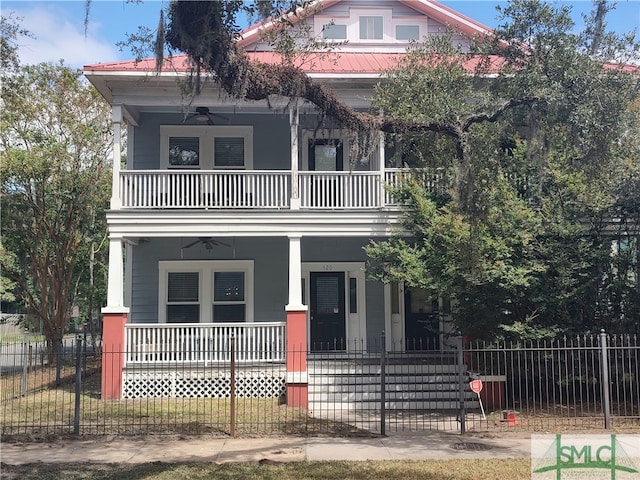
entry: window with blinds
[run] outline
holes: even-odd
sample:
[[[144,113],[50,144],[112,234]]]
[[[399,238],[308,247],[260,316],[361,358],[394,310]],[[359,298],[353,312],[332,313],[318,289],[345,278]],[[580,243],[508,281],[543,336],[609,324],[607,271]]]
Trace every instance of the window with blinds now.
[[[217,167],[226,167],[233,168],[244,167],[245,159],[245,143],[243,137],[216,137],[214,140],[214,165]]]
[[[199,291],[199,276],[198,272],[169,272],[167,279],[167,304],[166,317],[168,323],[194,323],[199,322],[200,314]]]

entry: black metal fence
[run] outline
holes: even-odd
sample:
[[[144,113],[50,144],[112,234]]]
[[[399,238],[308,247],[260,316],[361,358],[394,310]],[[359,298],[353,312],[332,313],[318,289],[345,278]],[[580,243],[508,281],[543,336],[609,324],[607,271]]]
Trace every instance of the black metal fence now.
[[[500,427],[547,431],[551,430],[597,428],[640,429],[640,346],[636,337],[628,335],[608,335],[600,334],[550,340],[501,343],[476,342],[465,347],[465,359],[472,377],[483,381],[484,392],[479,393],[487,413],[484,417],[477,410],[467,419],[472,428],[483,429]]]
[[[296,365],[299,382],[308,382],[308,389],[295,406],[287,405],[287,375],[285,363],[186,362],[142,363],[125,367],[121,377],[122,399],[101,399],[103,361],[115,361],[125,355],[100,355],[100,349],[81,337],[64,339],[58,354],[50,356],[44,342],[26,338],[0,344],[0,416],[2,436],[42,437],[64,434],[97,435],[184,434],[233,435],[302,434],[370,435],[409,431],[441,430],[459,432],[496,430],[557,431],[605,428],[640,431],[640,346],[632,335],[600,335],[535,342],[463,344],[461,337],[449,339],[444,350],[386,351],[384,337],[378,345],[352,345],[345,351],[287,352],[300,359],[307,357],[306,365]]]

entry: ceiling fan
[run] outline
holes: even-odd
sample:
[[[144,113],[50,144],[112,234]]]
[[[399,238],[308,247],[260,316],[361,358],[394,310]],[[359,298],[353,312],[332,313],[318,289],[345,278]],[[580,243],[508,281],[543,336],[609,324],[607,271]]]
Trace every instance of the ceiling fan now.
[[[181,247],[183,249],[189,248],[199,243],[203,244],[208,251],[214,248],[214,246],[222,246],[231,247],[231,245],[227,243],[221,241],[215,240],[211,237],[199,237],[198,239]]]
[[[186,117],[184,121],[186,122],[194,117],[198,122],[206,123],[205,122],[209,125],[214,125],[213,117],[218,117],[228,122],[229,118],[223,115],[211,112],[208,107],[196,107],[196,111]]]

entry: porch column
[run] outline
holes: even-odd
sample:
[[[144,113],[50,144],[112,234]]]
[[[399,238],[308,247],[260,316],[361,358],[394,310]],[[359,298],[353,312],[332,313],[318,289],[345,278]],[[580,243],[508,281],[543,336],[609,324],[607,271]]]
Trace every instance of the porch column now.
[[[285,306],[286,316],[286,364],[287,406],[308,408],[307,345],[307,306],[302,304],[301,272],[301,234],[291,234],[289,238],[289,303]]]
[[[291,210],[296,210],[300,209],[299,187],[299,176],[298,163],[299,149],[298,145],[299,125],[299,110],[296,101],[295,104],[290,104],[289,109],[290,131],[291,138],[290,142],[291,150],[291,193],[290,206]]]
[[[380,207],[385,207],[386,205],[385,199],[386,195],[386,182],[385,167],[386,163],[385,154],[385,140],[384,133],[380,131],[379,150],[379,165],[378,165],[380,176]],[[381,110],[381,116],[383,113]]]
[[[102,383],[101,393],[103,399],[120,399],[122,395],[122,389],[123,369],[125,365],[125,325],[128,319],[129,309],[123,305],[123,247],[121,238],[109,238],[109,265],[107,299],[107,304],[102,310],[103,333],[102,338]]]
[[[112,171],[112,191],[110,203],[110,208],[113,210],[117,210],[121,208],[120,189],[119,187],[120,183],[121,145],[122,137],[121,127],[123,119],[123,110],[121,105],[114,105],[112,108],[113,144]]]

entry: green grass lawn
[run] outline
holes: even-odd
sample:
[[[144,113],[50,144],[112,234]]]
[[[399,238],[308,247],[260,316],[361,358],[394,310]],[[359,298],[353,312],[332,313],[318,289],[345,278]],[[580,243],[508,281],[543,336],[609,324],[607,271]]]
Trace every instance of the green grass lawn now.
[[[128,480],[133,479],[156,480],[238,480],[243,479],[290,480],[350,479],[360,480],[486,480],[507,479],[511,480],[530,479],[530,459],[490,459],[484,460],[374,461],[364,462],[301,462],[261,465],[257,463],[225,464],[206,463],[186,464],[155,463],[145,464],[34,464],[22,466],[2,466],[2,478],[8,480],[57,480],[63,478],[67,480]]]

